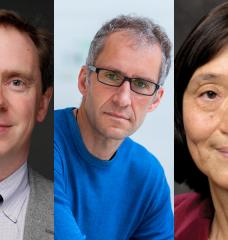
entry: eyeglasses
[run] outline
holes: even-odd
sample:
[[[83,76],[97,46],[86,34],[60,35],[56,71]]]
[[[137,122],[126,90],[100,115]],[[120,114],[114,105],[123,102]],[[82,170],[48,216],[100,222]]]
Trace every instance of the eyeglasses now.
[[[131,78],[124,76],[118,72],[102,68],[98,68],[94,66],[90,65],[88,67],[90,71],[98,73],[97,74],[97,80],[103,84],[115,87],[120,87],[127,80],[130,84],[130,89],[136,93],[143,95],[150,96],[154,95],[157,90],[159,89],[160,85],[150,81],[139,78]]]

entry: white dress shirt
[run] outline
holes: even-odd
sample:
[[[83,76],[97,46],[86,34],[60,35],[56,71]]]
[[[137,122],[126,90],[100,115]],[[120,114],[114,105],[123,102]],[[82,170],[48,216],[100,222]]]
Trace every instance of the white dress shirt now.
[[[24,227],[27,205],[28,205],[29,195],[30,190],[28,180],[28,172],[27,163],[25,163],[15,172],[4,180],[0,182],[0,194],[3,198],[3,202],[0,206],[0,240],[23,240]]]

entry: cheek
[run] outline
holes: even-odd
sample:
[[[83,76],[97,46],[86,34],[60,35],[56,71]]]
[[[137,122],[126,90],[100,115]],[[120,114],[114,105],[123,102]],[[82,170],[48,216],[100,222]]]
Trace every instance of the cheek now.
[[[101,105],[102,101],[102,99],[103,95],[101,94],[97,94],[95,90],[94,92],[93,90],[89,88],[87,93],[85,97],[84,95],[85,104],[85,108],[86,106],[87,111],[96,111],[99,106]]]
[[[115,95],[116,88],[113,88],[109,86],[101,85],[101,83],[94,82],[89,82],[87,94],[85,97],[85,104],[87,108],[87,111],[91,111],[96,112],[99,114],[100,111],[109,109],[110,105],[112,105],[112,100],[114,93]]]
[[[213,132],[214,129],[213,124],[213,115],[210,113],[206,113],[201,111],[193,104],[184,104],[183,109],[183,119],[187,143],[189,150],[190,153],[194,161],[198,167],[203,173],[207,172],[207,161],[210,157],[209,146],[210,137]]]
[[[34,125],[35,120],[36,118],[36,114],[38,106],[38,103],[35,96],[23,96],[16,98],[18,100],[15,102],[19,104],[14,104],[13,108],[17,118],[19,119],[20,117],[21,124],[27,125],[27,127]]]
[[[139,98],[135,98],[132,102],[132,108],[135,113],[136,117],[137,118],[143,120],[144,120],[144,119],[146,115],[148,111],[149,113],[149,107],[151,106],[152,102],[150,99],[143,98],[142,99],[140,95]]]
[[[207,139],[210,135],[213,130],[213,115],[210,113],[206,113],[202,111],[199,110],[194,104],[186,103],[183,107],[183,119],[186,136],[187,138],[196,143],[198,143]]]
[[[84,96],[84,106],[87,114],[91,122],[92,121],[94,124],[97,120],[95,119],[99,119],[100,113],[100,112],[102,109],[102,107],[105,102],[105,98],[104,94],[98,94],[98,92],[93,90],[93,89],[88,88],[88,90],[86,96]]]

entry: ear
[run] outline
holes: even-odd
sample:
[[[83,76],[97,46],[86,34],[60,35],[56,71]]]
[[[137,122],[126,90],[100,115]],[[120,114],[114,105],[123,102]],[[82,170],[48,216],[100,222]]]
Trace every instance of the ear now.
[[[154,110],[159,104],[164,93],[164,90],[161,86],[159,89],[155,94],[152,102],[150,106],[148,107],[147,112],[150,112]]]
[[[49,104],[52,96],[53,90],[52,86],[51,88],[50,86],[41,97],[39,103],[37,112],[36,119],[38,122],[42,122],[44,120],[47,113]]]
[[[86,66],[83,66],[80,71],[79,73],[78,80],[78,86],[79,90],[84,97],[87,93],[88,88],[88,84],[86,80],[87,78],[87,70]]]

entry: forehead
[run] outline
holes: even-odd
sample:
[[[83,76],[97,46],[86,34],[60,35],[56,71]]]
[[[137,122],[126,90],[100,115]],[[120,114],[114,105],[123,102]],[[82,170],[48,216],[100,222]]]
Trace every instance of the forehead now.
[[[105,45],[112,46],[112,45],[115,46],[124,45],[129,47],[133,49],[144,48],[148,48],[155,44],[155,39],[153,42],[152,40],[150,41],[144,36],[140,35],[140,33],[137,33],[132,30],[121,30],[123,31],[119,31],[109,34],[105,40]]]
[[[137,38],[132,37],[132,35],[125,31],[111,33],[106,39],[104,47],[98,56],[95,63],[97,66],[118,69],[130,77],[135,76],[156,80],[154,81],[158,80],[161,64],[162,58],[162,54],[160,46],[158,44],[154,44],[143,41],[141,41]]]
[[[19,70],[23,72],[34,72],[35,75],[39,71],[39,67],[38,52],[36,47],[30,37],[25,33],[19,31],[13,27],[9,26],[0,26],[0,72],[7,71],[15,71]]]
[[[225,81],[227,85],[228,83],[228,69],[227,65],[228,61],[228,47],[226,46],[225,48],[221,49],[221,51],[210,61],[204,65],[198,68],[194,73],[189,83],[194,82],[199,84],[203,83],[208,82],[214,82]]]

